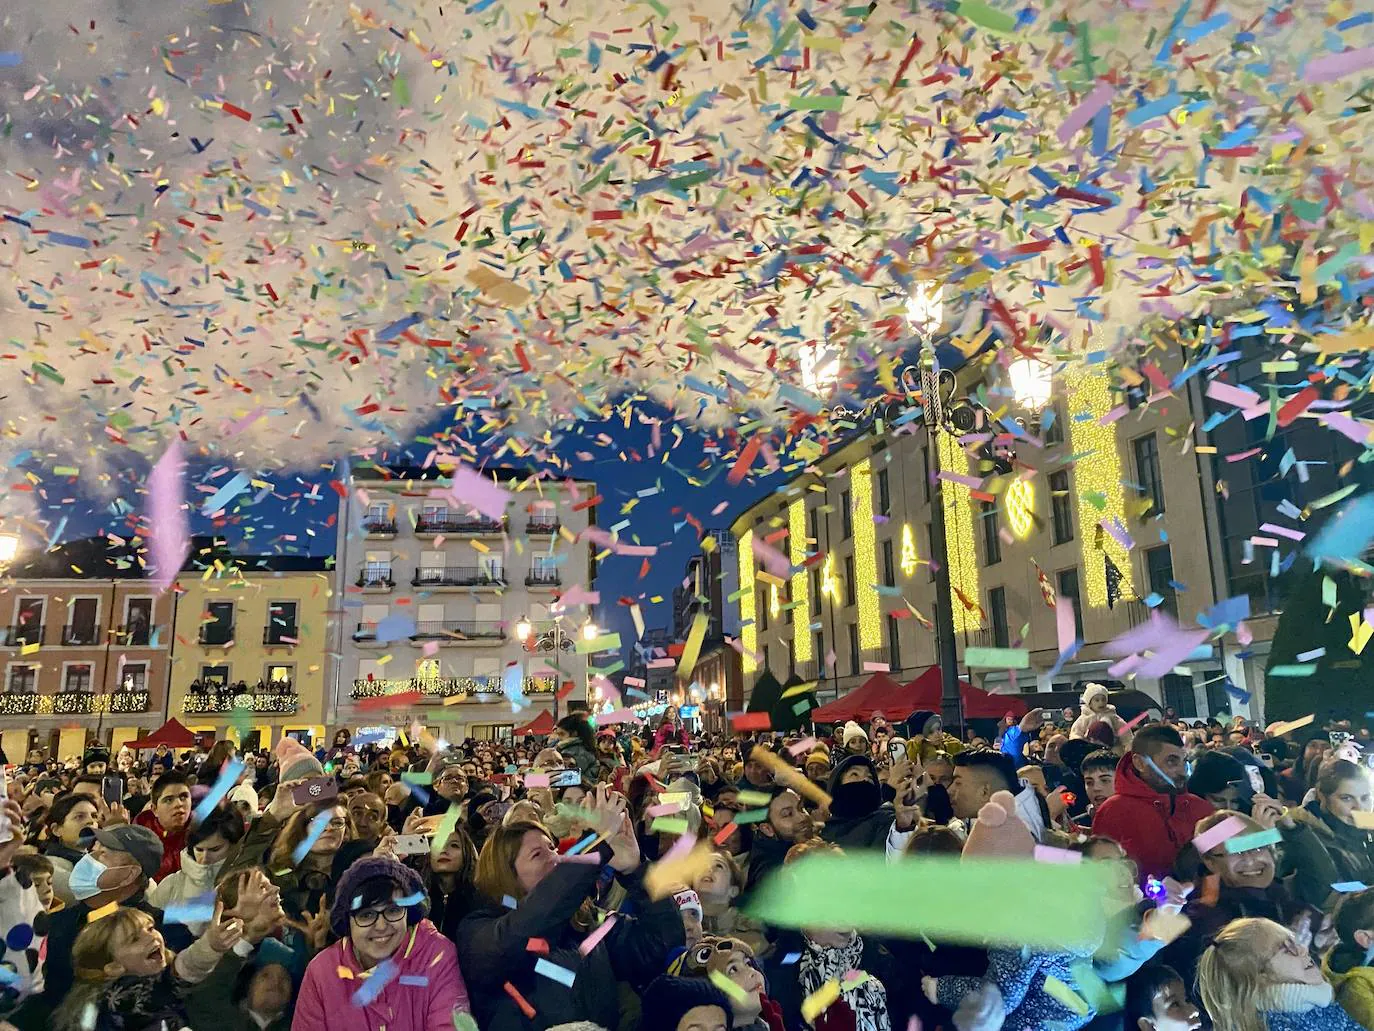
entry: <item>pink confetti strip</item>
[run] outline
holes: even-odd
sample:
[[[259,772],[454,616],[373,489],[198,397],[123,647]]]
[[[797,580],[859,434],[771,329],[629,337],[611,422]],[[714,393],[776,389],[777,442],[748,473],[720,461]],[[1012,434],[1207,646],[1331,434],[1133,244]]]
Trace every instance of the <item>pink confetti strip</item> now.
[[[150,536],[150,556],[155,569],[152,582],[158,591],[164,591],[173,583],[190,549],[188,521],[184,505],[184,477],[186,465],[178,442],[174,440],[152,470],[148,480]]]
[[[1218,845],[1230,838],[1248,830],[1247,824],[1238,816],[1231,816],[1222,822],[1195,836],[1192,842],[1199,854],[1205,854]]]
[[[1116,90],[1110,83],[1102,82],[1095,87],[1063,122],[1058,131],[1058,137],[1061,143],[1066,143],[1083,128],[1104,108],[1110,104]]]
[[[1035,860],[1041,862],[1065,864],[1077,864],[1082,862],[1083,854],[1078,852],[1045,845],[1035,845],[1033,855]]]
[[[1320,83],[1334,81],[1349,75],[1374,67],[1374,47],[1367,47],[1319,57],[1307,62],[1303,70],[1303,77],[1307,82]]]
[[[603,923],[587,936],[579,946],[578,952],[584,956],[588,955],[606,936],[615,924],[617,919],[615,915],[609,915]]]

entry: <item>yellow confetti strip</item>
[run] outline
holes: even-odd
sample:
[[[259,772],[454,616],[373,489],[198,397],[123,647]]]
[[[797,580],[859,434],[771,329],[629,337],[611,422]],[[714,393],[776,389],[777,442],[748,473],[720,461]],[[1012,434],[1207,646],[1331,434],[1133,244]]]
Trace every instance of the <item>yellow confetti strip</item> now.
[[[838,981],[832,979],[824,984],[804,1000],[801,1005],[801,1012],[805,1020],[809,1023],[814,1023],[816,1018],[825,1011],[839,999],[841,991]]]

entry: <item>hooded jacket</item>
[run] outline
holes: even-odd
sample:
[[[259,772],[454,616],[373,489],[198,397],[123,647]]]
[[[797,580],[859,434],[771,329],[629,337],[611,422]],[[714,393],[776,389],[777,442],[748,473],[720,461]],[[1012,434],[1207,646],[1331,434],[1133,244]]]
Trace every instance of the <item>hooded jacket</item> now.
[[[1330,884],[1346,882],[1370,882],[1374,877],[1374,834],[1339,821],[1324,810],[1319,801],[1315,800],[1300,808],[1289,811],[1299,828],[1311,831],[1309,850],[1320,849],[1321,855],[1294,856],[1297,875],[1296,890],[1303,900],[1325,909],[1331,893]],[[1316,878],[1306,875],[1309,869]],[[1290,834],[1284,834],[1286,845]]]
[[[1173,795],[1157,791],[1144,781],[1133,768],[1133,753],[1128,752],[1118,763],[1115,776],[1115,793],[1102,804],[1093,819],[1093,834],[1112,838],[1137,865],[1142,878],[1149,876],[1161,878],[1170,872],[1179,853],[1193,838],[1197,822],[1214,811],[1214,807],[1204,799],[1186,792]]]
[[[133,823],[153,831],[163,844],[163,858],[161,866],[153,879],[159,881],[166,878],[180,869],[181,857],[186,845],[186,838],[190,827],[189,822],[178,831],[168,831],[163,828],[151,809],[145,809],[133,818]]]
[[[1365,1028],[1374,1027],[1374,969],[1364,963],[1364,950],[1353,943],[1342,943],[1323,961],[1323,975],[1333,986],[1336,1000],[1350,1017]]]
[[[149,889],[147,896],[150,903],[159,909],[163,909],[188,903],[214,891],[219,870],[224,866],[224,860],[216,864],[206,865],[195,861],[189,848],[183,851],[179,870]],[[208,921],[190,921],[185,924],[193,934],[199,936],[208,925]]]
[[[895,809],[891,804],[882,802],[882,787],[875,764],[865,755],[851,755],[841,759],[829,779],[827,790],[832,799],[830,817],[820,832],[822,839],[848,849],[854,848],[875,849],[884,848],[895,821]],[[872,785],[842,785],[843,774],[857,766],[867,767],[872,776]]]
[[[422,1031],[452,1031],[455,1012],[469,1013],[469,1002],[453,944],[441,935],[427,919],[412,927],[391,959],[396,966],[396,976],[389,980],[373,1000],[363,1005],[354,1004],[353,997],[368,981],[364,979],[350,940],[347,936],[316,956],[309,964],[296,1003],[291,1031]],[[425,983],[407,983],[419,978]]]
[[[1132,735],[1130,731],[1121,732],[1127,722],[1119,716],[1114,706],[1107,704],[1099,711],[1094,711],[1091,706],[1092,701],[1099,696],[1105,702],[1108,696],[1108,689],[1100,684],[1088,684],[1081,697],[1080,715],[1073,724],[1069,735],[1071,739],[1087,738],[1090,726],[1098,722],[1105,722],[1110,726],[1119,744],[1127,749],[1131,746]]]
[[[686,748],[691,747],[690,735],[685,723],[680,720],[673,725],[665,721],[661,723],[654,733],[653,746],[653,754],[657,756],[665,744],[676,744]]]

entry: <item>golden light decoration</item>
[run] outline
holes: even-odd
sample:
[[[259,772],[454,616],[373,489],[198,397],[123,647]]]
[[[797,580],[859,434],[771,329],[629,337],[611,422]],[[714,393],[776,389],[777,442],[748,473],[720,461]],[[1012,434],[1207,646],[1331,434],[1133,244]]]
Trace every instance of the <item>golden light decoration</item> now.
[[[1129,552],[1109,534],[1102,534],[1102,551],[1097,548],[1095,529],[1102,520],[1127,522],[1122,463],[1118,449],[1115,423],[1104,425],[1100,421],[1114,407],[1109,376],[1089,365],[1076,365],[1067,372],[1066,393],[1073,403],[1092,418],[1068,420],[1071,452],[1078,456],[1074,464],[1074,489],[1077,499],[1086,596],[1089,605],[1099,608],[1107,606],[1106,566],[1102,556],[1104,549],[1121,571],[1121,593],[1123,598],[1134,597],[1133,572]]]
[[[867,457],[853,466],[851,472],[851,500],[854,535],[854,575],[857,582],[853,586],[857,601],[860,644],[862,650],[876,649],[882,646],[883,630],[880,599],[875,589],[878,580],[876,546],[872,491],[872,475],[871,460]]]
[[[797,662],[806,662],[815,658],[813,651],[813,640],[810,631],[811,602],[809,577],[804,564],[807,555],[806,514],[804,498],[797,498],[790,503],[788,511],[789,533],[789,559],[795,571],[791,578],[792,601],[800,609],[801,617],[793,619],[793,654]]]
[[[743,649],[741,669],[744,674],[757,673],[758,663],[755,657],[758,647],[758,632],[756,624],[755,583],[755,560],[753,552],[753,530],[749,529],[739,536],[737,550],[739,578],[739,598],[741,625],[740,640]]]
[[[1031,481],[1019,478],[1012,481],[1004,493],[1003,504],[1010,530],[1017,539],[1025,539],[1035,527],[1035,495]]]
[[[781,605],[780,594],[777,585],[775,584],[770,586],[770,615],[775,620],[779,618],[781,614]]]
[[[947,560],[952,594],[946,603],[950,604],[956,632],[975,631],[981,628],[979,610],[966,607],[955,592],[962,592],[963,596],[973,601],[981,598],[980,581],[970,487],[944,479],[939,490],[944,512],[946,531],[946,557],[933,556],[933,560]],[[942,470],[963,475],[969,474],[969,456],[950,433],[938,433],[936,437]]]
[[[901,542],[900,568],[904,576],[910,578],[916,571],[919,564],[919,555],[915,543],[913,530],[910,524],[904,524],[902,529]]]
[[[822,570],[821,583],[821,594],[833,601],[838,597],[838,586],[834,571],[833,555],[827,554]]]

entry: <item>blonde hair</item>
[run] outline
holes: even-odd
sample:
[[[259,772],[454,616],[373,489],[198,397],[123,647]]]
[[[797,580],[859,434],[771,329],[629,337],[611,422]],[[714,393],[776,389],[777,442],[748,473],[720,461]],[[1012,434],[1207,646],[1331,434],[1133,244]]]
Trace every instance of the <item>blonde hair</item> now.
[[[141,934],[147,926],[153,926],[153,918],[140,910],[118,907],[107,916],[86,925],[80,932],[71,949],[74,984],[53,1015],[53,1027],[58,1031],[78,1031],[87,1023],[86,1010],[96,1002],[107,981],[106,966],[115,961],[114,953],[116,949]]]
[[[1288,929],[1273,921],[1259,918],[1243,918],[1229,922],[1214,938],[1211,945],[1203,952],[1198,967],[1198,987],[1205,1009],[1212,1017],[1215,1031],[1267,1031],[1267,1023],[1260,1009],[1260,993],[1270,979],[1267,973],[1268,966],[1275,953],[1292,934]]]

